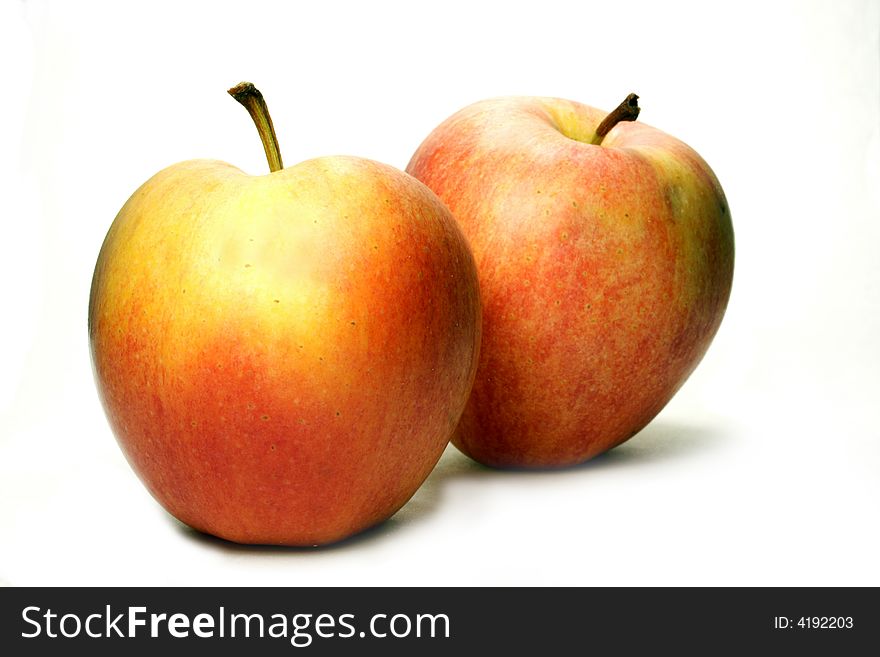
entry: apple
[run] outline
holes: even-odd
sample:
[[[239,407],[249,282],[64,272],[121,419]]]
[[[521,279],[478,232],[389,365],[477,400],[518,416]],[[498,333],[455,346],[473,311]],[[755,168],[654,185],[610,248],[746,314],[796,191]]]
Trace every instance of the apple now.
[[[669,401],[701,360],[720,324],[730,295],[734,262],[734,239],[729,208],[720,184],[706,162],[689,146],[657,129],[633,121],[639,113],[637,98],[633,93],[611,114],[576,102],[554,98],[517,97],[486,100],[463,109],[439,125],[416,150],[406,170],[432,188],[454,213],[475,253],[483,303],[483,339],[475,385],[452,442],[467,455],[487,465],[502,467],[556,467],[580,463],[622,443],[643,428]]]
[[[128,461],[155,498],[175,517],[197,530],[240,543],[314,545],[338,541],[388,518],[412,496],[438,461],[463,410],[475,374],[480,337],[480,304],[475,266],[466,241],[447,208],[426,186],[392,166],[354,157],[322,157],[284,168],[263,96],[247,82],[229,90],[251,112],[263,140],[272,172],[254,177],[222,161],[196,160],[176,164],[156,174],[133,194],[112,223],[96,262],[89,304],[88,329],[96,382],[109,422]]]

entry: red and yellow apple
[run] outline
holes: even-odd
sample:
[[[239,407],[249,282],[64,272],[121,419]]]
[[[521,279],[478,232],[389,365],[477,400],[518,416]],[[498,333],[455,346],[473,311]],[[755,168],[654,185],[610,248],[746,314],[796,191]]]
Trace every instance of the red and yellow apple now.
[[[433,131],[415,153],[406,170],[432,188],[452,211],[474,250],[483,302],[483,338],[476,382],[453,441],[463,452],[486,464],[503,467],[553,467],[579,463],[620,444],[644,427],[669,401],[701,360],[720,324],[730,295],[734,262],[734,238],[728,205],[718,180],[704,160],[683,142],[647,125],[632,122],[638,114],[637,96],[632,95],[611,114],[571,101],[552,98],[505,98],[482,101],[457,112]]]
[[[111,225],[96,263],[89,306],[89,336],[96,381],[109,421],[127,459],[153,495],[172,515],[198,530],[243,543],[310,545],[337,541],[388,518],[411,497],[436,464],[459,419],[474,378],[480,337],[480,307],[475,267],[468,246],[448,210],[426,186],[394,167],[355,157],[324,157],[283,169],[263,99],[250,84],[233,89],[257,121],[273,172],[255,177],[221,161],[195,160],[174,165],[155,175],[131,196]]]

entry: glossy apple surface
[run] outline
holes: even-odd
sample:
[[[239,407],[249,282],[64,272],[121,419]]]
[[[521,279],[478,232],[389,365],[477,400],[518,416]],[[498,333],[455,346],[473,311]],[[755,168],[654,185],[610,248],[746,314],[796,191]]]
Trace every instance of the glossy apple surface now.
[[[667,403],[698,364],[719,327],[730,295],[734,258],[734,240],[729,208],[718,180],[700,156],[681,141],[643,123],[619,123],[596,145],[596,130],[607,113],[572,101],[549,98],[502,98],[477,103],[453,115],[433,131],[415,153],[407,170],[434,190],[455,215],[475,253],[483,303],[483,341],[475,387],[453,441],[463,452],[488,465],[518,467],[564,466],[584,461],[621,443],[643,428]]]
[[[470,251],[448,210],[422,183],[389,166],[349,156],[315,159],[262,176],[250,176],[223,162],[196,160],[174,165],[157,174],[134,193],[113,222],[96,263],[89,307],[89,337],[97,384],[110,424],[128,460],[153,495],[171,514],[192,527],[236,542],[305,545],[334,542],[388,518],[410,498],[436,464],[462,412],[474,375],[480,335],[480,310],[476,273]]]

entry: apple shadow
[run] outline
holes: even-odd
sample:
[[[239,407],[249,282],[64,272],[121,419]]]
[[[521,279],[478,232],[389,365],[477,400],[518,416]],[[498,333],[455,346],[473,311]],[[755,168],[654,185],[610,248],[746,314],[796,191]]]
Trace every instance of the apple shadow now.
[[[649,424],[629,440],[616,447],[585,462],[560,468],[493,468],[477,463],[451,446],[426,483],[433,483],[428,492],[454,479],[497,479],[515,477],[530,478],[554,477],[612,468],[648,467],[669,461],[680,460],[707,450],[719,448],[724,444],[727,433],[722,427],[692,425],[670,420],[658,419]]]
[[[409,501],[390,518],[343,540],[321,545],[309,546],[293,546],[262,544],[245,544],[233,542],[192,528],[165,512],[165,517],[184,538],[212,549],[231,554],[290,555],[324,553],[354,549],[365,544],[375,542],[400,531],[413,522],[430,514],[439,503],[441,497],[436,488],[442,482],[434,476],[443,461],[448,456],[447,452],[426,480]],[[463,455],[450,445],[446,450],[451,450],[469,467],[485,468]]]
[[[384,534],[394,531],[394,517],[340,541],[323,545],[307,546],[295,546],[260,544],[246,544],[238,543],[196,530],[186,525],[166,513],[169,522],[174,524],[177,531],[187,539],[208,548],[229,554],[282,555],[303,555],[332,552],[338,550],[350,549],[357,545],[375,540]]]
[[[611,450],[573,468],[576,469],[635,467],[646,467],[670,461],[677,461],[724,447],[730,432],[720,425],[704,425],[686,424],[674,420],[656,419],[627,441]]]
[[[650,423],[631,439],[611,450],[580,464],[559,468],[494,468],[480,464],[450,445],[434,470],[413,498],[390,520],[403,526],[423,520],[442,504],[444,489],[460,481],[487,482],[515,479],[532,482],[538,482],[565,477],[579,477],[607,470],[645,468],[660,466],[669,462],[677,462],[706,452],[724,448],[729,433],[723,426],[688,424],[661,418]]]
[[[390,518],[361,532],[337,542],[314,546],[291,546],[260,544],[240,544],[194,529],[166,513],[165,517],[184,538],[208,548],[231,554],[288,555],[306,555],[356,549],[363,545],[379,541],[398,533],[432,514],[441,503],[443,486],[446,481],[473,473],[492,473],[493,470],[474,461],[464,455],[453,446],[449,445],[435,468],[409,501]]]
[[[698,453],[723,447],[727,434],[723,427],[685,424],[672,420],[656,419],[628,441],[609,451],[581,464],[562,468],[530,469],[500,469],[488,467],[470,459],[450,444],[435,468],[413,497],[390,519],[343,540],[326,545],[306,547],[239,544],[194,530],[166,514],[168,519],[184,537],[206,547],[233,554],[292,555],[308,555],[357,549],[365,545],[381,541],[420,523],[433,514],[442,504],[445,488],[457,481],[494,480],[517,478],[532,480],[564,476],[586,476],[593,471],[623,468],[644,468],[687,458]]]

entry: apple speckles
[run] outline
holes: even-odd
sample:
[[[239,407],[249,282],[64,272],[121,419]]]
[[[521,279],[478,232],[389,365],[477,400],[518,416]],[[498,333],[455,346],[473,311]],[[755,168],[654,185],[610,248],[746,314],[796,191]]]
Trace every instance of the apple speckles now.
[[[261,420],[265,422],[268,421],[269,421],[270,418],[268,414],[262,414],[260,417]]]
[[[572,207],[574,208],[578,208],[578,204],[576,200],[572,200],[571,203]]]
[[[350,325],[352,326],[356,326],[356,322],[354,321],[350,321]]]
[[[280,299],[273,299],[273,302],[277,304],[281,303],[280,302]]]
[[[273,444],[270,444],[270,451],[276,451],[276,446],[273,442]]]

